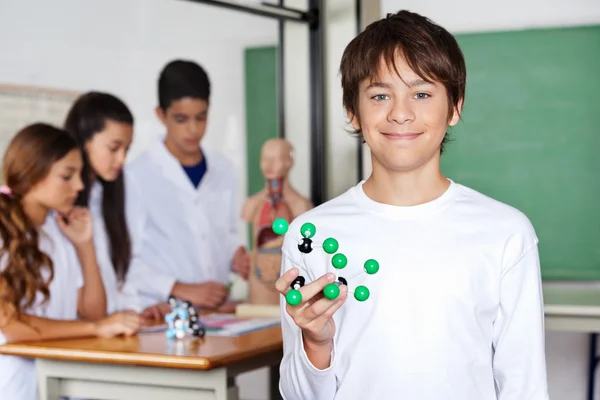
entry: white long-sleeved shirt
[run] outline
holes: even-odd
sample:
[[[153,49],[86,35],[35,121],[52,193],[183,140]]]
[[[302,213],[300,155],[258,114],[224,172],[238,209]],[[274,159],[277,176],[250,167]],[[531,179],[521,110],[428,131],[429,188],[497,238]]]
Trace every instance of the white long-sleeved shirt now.
[[[519,211],[451,181],[449,189],[440,197],[423,205],[400,207],[377,203],[364,194],[361,183],[340,196],[300,216],[291,224],[283,245],[284,258],[282,273],[296,265],[308,283],[335,269],[330,264],[331,257],[318,247],[303,257],[298,248],[301,224],[309,221],[316,225],[315,245],[331,236],[339,241],[339,251],[348,257],[348,265],[337,273],[347,279],[350,292],[360,285],[368,286],[371,296],[364,302],[359,302],[351,294],[334,316],[336,326],[331,365],[326,370],[317,370],[308,359],[303,347],[302,334],[289,315],[282,298],[282,323],[284,355],[281,365],[280,390],[285,400],[380,399],[459,400],[548,400],[544,346],[543,301],[536,234],[529,220]],[[364,261],[376,259],[381,267],[375,275],[362,274]]]
[[[138,291],[143,307],[167,300],[175,282],[190,283],[202,283],[208,281],[216,281],[227,285],[234,252],[241,243],[238,228],[239,213],[235,203],[236,182],[233,166],[229,160],[219,153],[203,149],[207,164],[207,170],[199,186],[195,188],[179,162],[170,154],[161,140],[126,167],[127,216],[133,244],[133,254],[127,279]]]

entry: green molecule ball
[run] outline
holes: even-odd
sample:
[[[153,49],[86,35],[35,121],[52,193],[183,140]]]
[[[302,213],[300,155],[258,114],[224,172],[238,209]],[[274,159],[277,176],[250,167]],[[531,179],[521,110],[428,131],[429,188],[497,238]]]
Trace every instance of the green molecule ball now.
[[[365,271],[370,275],[372,275],[378,272],[379,268],[379,264],[377,261],[373,259],[368,259],[364,264]]]
[[[361,301],[365,301],[369,298],[370,294],[370,293],[369,289],[365,286],[360,285],[362,286],[357,286],[354,292],[354,296],[356,300]]]
[[[315,235],[316,231],[316,228],[314,224],[310,223],[305,223],[301,226],[300,231],[301,235],[306,238],[311,238]]]
[[[294,289],[290,289],[287,293],[285,297],[288,304],[292,306],[296,306],[300,304],[302,301],[302,296],[299,290]]]
[[[338,269],[342,269],[346,266],[348,261],[346,256],[343,253],[339,253],[334,255],[331,261],[332,264],[334,268]]]
[[[329,299],[332,300],[336,299],[339,295],[340,291],[339,286],[334,283],[330,283],[324,287],[323,292],[324,296]]]
[[[272,224],[272,229],[275,234],[280,235],[284,235],[288,230],[289,226],[288,222],[285,219],[281,218],[277,218]]]
[[[333,254],[338,250],[339,246],[339,244],[337,240],[333,238],[327,238],[323,243],[323,250],[328,254]]]

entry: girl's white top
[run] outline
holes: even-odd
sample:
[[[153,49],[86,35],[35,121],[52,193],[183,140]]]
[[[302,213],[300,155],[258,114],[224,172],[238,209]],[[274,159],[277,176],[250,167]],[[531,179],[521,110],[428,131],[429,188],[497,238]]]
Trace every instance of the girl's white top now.
[[[78,291],[83,285],[83,276],[77,256],[71,242],[63,236],[52,214],[50,214],[40,231],[39,238],[40,249],[52,259],[54,267],[54,278],[50,285],[50,298],[47,303],[41,304],[42,295],[39,295],[36,305],[26,312],[30,314],[51,319],[68,320],[77,320],[77,307]],[[37,400],[35,368],[33,360],[14,356],[0,355],[0,399]],[[0,344],[4,344],[6,341],[0,327]],[[0,269],[6,268],[6,256],[0,263]]]
[[[141,312],[142,308],[140,298],[136,289],[132,284],[127,281],[127,275],[124,282],[119,282],[112,263],[110,247],[102,210],[103,187],[100,183],[94,182],[91,187],[89,201],[89,210],[92,217],[94,230],[94,242],[96,250],[96,257],[105,289],[107,301],[107,312],[110,314],[117,311],[130,310]],[[133,243],[133,237],[129,240]]]

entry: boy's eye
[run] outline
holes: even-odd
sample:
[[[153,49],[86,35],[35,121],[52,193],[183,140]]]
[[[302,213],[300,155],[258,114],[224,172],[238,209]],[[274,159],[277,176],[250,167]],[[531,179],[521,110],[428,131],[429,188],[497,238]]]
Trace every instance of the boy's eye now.
[[[377,101],[381,101],[389,99],[390,98],[386,95],[382,94],[379,94],[374,96],[371,98]]]
[[[175,122],[180,123],[185,123],[187,120],[187,118],[185,117],[175,117]]]
[[[425,99],[429,97],[429,94],[425,93],[418,93],[414,96],[418,99]]]
[[[72,175],[63,175],[62,178],[65,181],[69,181],[72,177]]]

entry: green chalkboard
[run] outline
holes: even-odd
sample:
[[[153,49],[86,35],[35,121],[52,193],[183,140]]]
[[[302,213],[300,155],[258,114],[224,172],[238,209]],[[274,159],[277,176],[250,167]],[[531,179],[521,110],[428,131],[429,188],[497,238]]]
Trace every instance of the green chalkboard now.
[[[458,39],[467,60],[467,91],[462,122],[450,131],[452,139],[442,157],[442,170],[451,178],[521,210],[530,218],[538,234],[543,278],[549,280],[600,280],[600,26],[460,35]]]
[[[277,51],[276,47],[271,46],[267,47],[256,47],[244,49],[244,67],[246,124],[247,168],[248,195],[252,195],[263,188],[265,184],[264,178],[260,169],[260,155],[262,146],[265,141],[278,136]],[[252,236],[249,233],[249,244]]]

